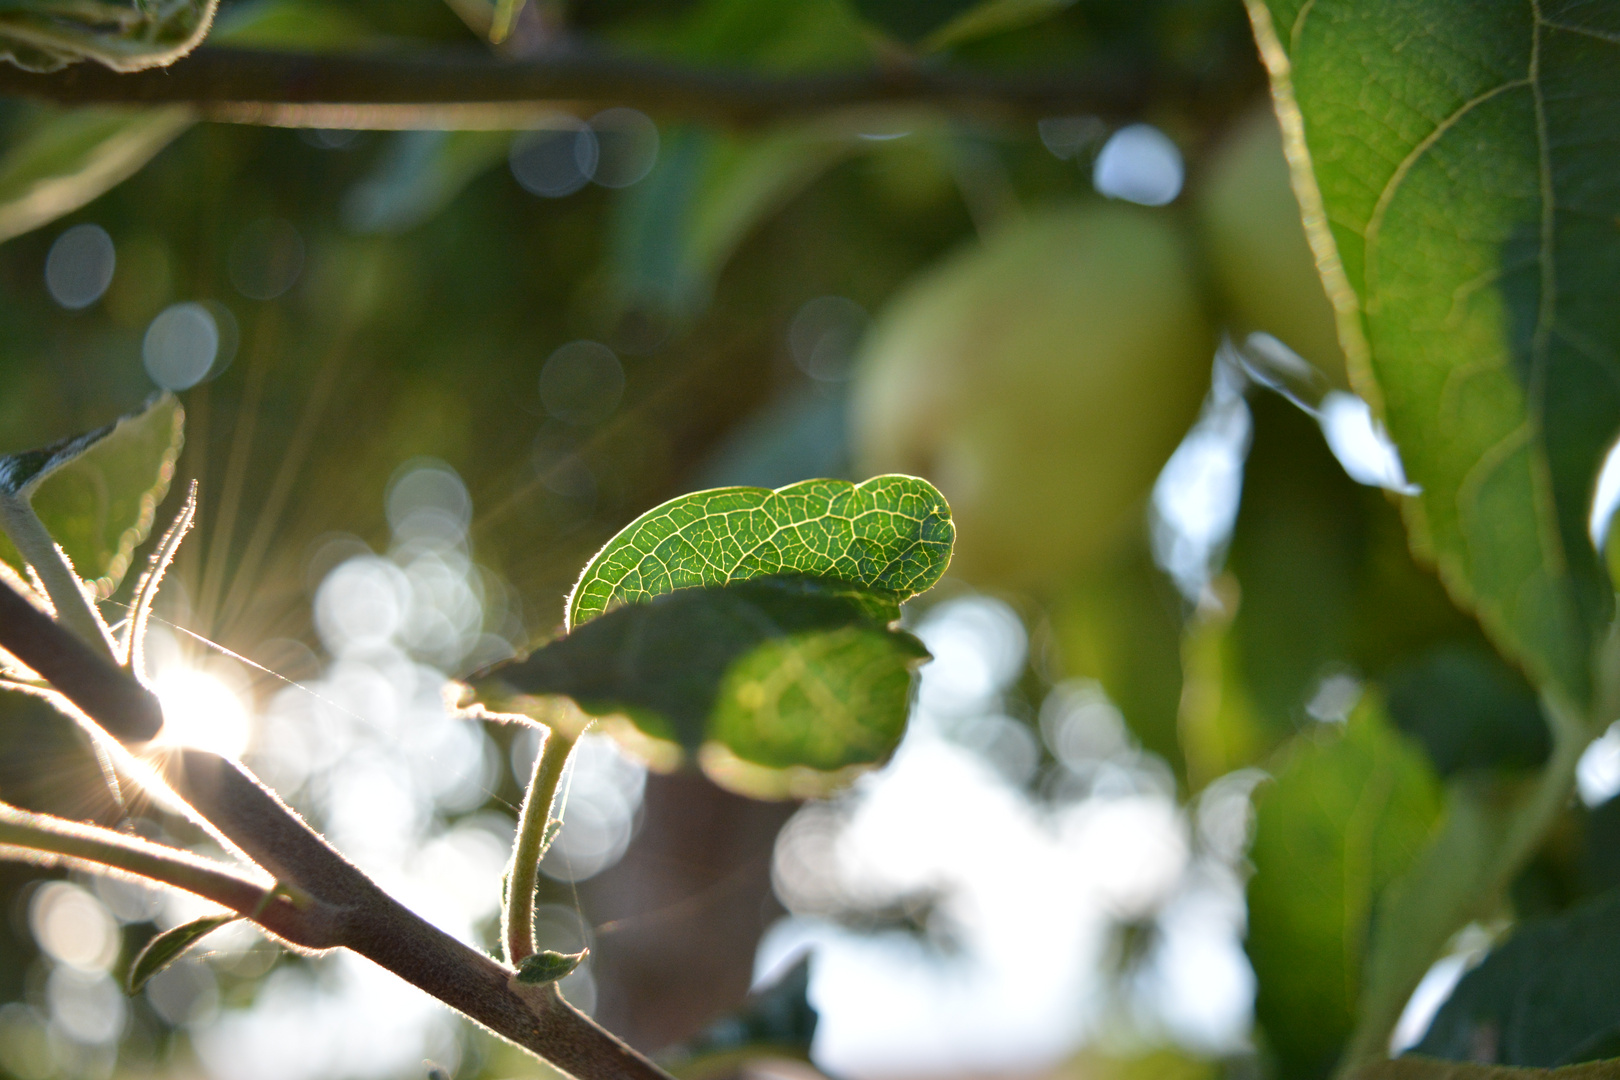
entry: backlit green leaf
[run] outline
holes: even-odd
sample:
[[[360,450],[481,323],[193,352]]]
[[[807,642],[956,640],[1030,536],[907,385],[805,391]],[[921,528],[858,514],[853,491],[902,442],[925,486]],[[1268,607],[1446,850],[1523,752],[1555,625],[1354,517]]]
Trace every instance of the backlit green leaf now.
[[[739,761],[731,786],[762,794],[772,771],[797,770],[800,789],[834,786],[847,770],[878,764],[892,752],[904,730],[913,691],[914,670],[928,655],[914,636],[890,627],[899,614],[893,597],[809,579],[774,577],[672,592],[601,615],[523,659],[499,665],[472,681],[481,701],[500,712],[513,695],[567,695],[593,716],[627,716],[641,737],[695,754],[723,784],[726,765]]]
[[[1280,108],[1295,183],[1357,385],[1378,403],[1412,480],[1424,490],[1405,507],[1414,545],[1434,558],[1451,592],[1472,605],[1501,647],[1522,661],[1537,683],[1555,686],[1578,703],[1590,699],[1592,650],[1611,617],[1613,593],[1587,536],[1591,495],[1604,452],[1620,427],[1620,229],[1620,9],[1571,0],[1481,5],[1448,0],[1250,0],[1249,7]]]
[[[183,441],[184,411],[173,395],[164,394],[145,409],[104,428],[39,449],[0,457],[0,496],[25,496],[53,539],[66,551],[81,577],[91,584],[99,598],[109,596],[124,578],[136,547],[149,535],[157,506],[166,495]],[[22,559],[10,544],[0,537],[0,558],[20,569]]]
[[[809,480],[778,489],[735,487],[698,492],[672,500],[642,515],[609,541],[584,570],[568,601],[568,625],[576,627],[621,604],[635,604],[678,589],[727,584],[766,576],[791,575],[842,582],[902,601],[931,587],[944,574],[955,534],[948,505],[933,485],[914,477],[886,474],[858,484],[839,480]]]
[[[1248,886],[1249,924],[1246,948],[1258,978],[1256,1016],[1286,1076],[1320,1075],[1331,1065],[1352,1028],[1374,906],[1383,890],[1415,861],[1431,839],[1441,804],[1439,787],[1420,750],[1396,733],[1373,703],[1363,703],[1342,731],[1322,725],[1297,735],[1274,770],[1275,781],[1257,789],[1255,839],[1249,856],[1255,869]]]
[[[170,965],[192,946],[213,931],[241,917],[237,914],[230,913],[204,917],[165,931],[152,938],[137,956],[128,974],[127,987],[130,994],[138,993],[148,981]]]

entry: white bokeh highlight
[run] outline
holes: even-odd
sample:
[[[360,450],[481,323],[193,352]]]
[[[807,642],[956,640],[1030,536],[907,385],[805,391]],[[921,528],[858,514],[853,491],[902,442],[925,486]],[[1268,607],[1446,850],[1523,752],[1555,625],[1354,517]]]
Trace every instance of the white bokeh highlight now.
[[[111,283],[116,267],[116,251],[111,237],[100,225],[83,223],[64,230],[53,243],[47,255],[44,274],[47,291],[60,306],[69,310],[79,310],[87,307],[99,300]]]
[[[219,328],[213,313],[202,303],[186,302],[172,305],[157,315],[149,325],[142,342],[142,360],[149,377],[162,388],[173,391],[186,390],[202,381],[210,372],[219,354],[221,341]]]
[[[1320,403],[1320,423],[1330,448],[1351,478],[1364,485],[1380,487],[1402,494],[1417,494],[1420,489],[1408,482],[1397,448],[1364,400],[1345,391],[1329,391]]]
[[[1184,182],[1184,165],[1179,149],[1163,132],[1149,124],[1132,124],[1118,130],[1104,144],[1093,165],[1093,184],[1098,192],[1108,197],[1150,206],[1161,206],[1172,202],[1180,192]]]
[[[1241,949],[1244,915],[1239,864],[1247,847],[1249,776],[1215,784],[1192,816],[1177,804],[1166,769],[1133,746],[1115,708],[1094,683],[1064,683],[1042,704],[1039,728],[1060,759],[1045,797],[975,742],[982,723],[1032,728],[1004,713],[1007,691],[1024,667],[1029,640],[1014,610],[998,600],[970,594],[934,606],[914,629],[936,659],[923,669],[917,712],[892,762],[837,802],[807,804],[779,836],[772,877],[792,914],[769,932],[756,957],[756,974],[765,979],[804,947],[815,949],[810,996],[821,1017],[812,1056],[829,1073],[857,1078],[1024,1072],[1050,1067],[1101,1032],[1117,993],[1105,971],[1115,935],[1122,924],[1152,921],[1160,942],[1127,989],[1138,1027],[1211,1054],[1243,1048],[1251,1020],[1254,979]],[[841,909],[885,906],[905,897],[930,897],[925,935],[863,932],[839,921]]]

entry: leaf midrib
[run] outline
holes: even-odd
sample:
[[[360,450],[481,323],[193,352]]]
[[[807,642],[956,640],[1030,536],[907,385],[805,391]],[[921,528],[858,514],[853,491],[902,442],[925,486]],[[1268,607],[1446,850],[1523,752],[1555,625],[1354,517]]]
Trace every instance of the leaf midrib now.
[[[689,528],[718,519],[727,520],[734,516],[764,512],[763,504],[753,508],[724,511],[714,514],[708,514],[686,525],[678,527],[649,550],[633,544],[628,546],[638,554],[638,565],[645,560],[652,560],[666,576],[673,576],[674,571],[657,552],[657,546],[677,537],[685,541],[704,565],[723,575],[725,585],[738,581],[738,571],[745,563],[787,532],[814,526],[830,521],[848,522],[852,527],[865,518],[880,514],[900,518],[920,524],[925,517],[908,515],[896,508],[872,507],[851,515],[828,511],[800,520],[774,525],[770,533],[750,547],[741,550],[736,559],[727,565],[716,560],[716,552],[695,542],[686,534]],[[914,539],[884,564],[881,575],[886,575],[903,562],[905,556],[923,544],[922,539]],[[862,586],[873,591],[891,593],[895,591],[872,586]],[[597,580],[604,580],[598,569],[592,576]],[[847,557],[847,552],[835,558]]]

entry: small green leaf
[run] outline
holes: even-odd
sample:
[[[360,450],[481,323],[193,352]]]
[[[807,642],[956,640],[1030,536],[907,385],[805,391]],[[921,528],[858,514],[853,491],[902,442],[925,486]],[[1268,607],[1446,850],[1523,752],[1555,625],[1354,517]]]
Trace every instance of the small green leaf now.
[[[1256,1016],[1286,1076],[1315,1075],[1331,1066],[1353,1026],[1373,912],[1384,889],[1415,862],[1431,840],[1441,804],[1439,787],[1421,752],[1391,728],[1374,702],[1363,702],[1342,730],[1302,731],[1285,750],[1274,781],[1256,792],[1256,829],[1250,856],[1255,871],[1248,884],[1249,929],[1245,946],[1258,978]]]
[[[125,416],[112,425],[39,449],[0,457],[0,497],[24,497],[52,537],[65,550],[79,573],[103,599],[115,590],[129,568],[134,550],[150,533],[156,509],[167,492],[183,440],[184,410],[172,395],[164,394],[142,411]],[[0,538],[0,558],[21,569],[22,559],[11,545]]]
[[[1243,684],[1269,739],[1276,743],[1312,720],[1307,708],[1327,673],[1351,672],[1384,688],[1388,713],[1398,727],[1422,743],[1441,776],[1469,767],[1525,766],[1546,759],[1550,741],[1535,694],[1516,670],[1498,657],[1474,620],[1453,605],[1436,578],[1413,561],[1399,517],[1383,492],[1353,482],[1330,452],[1316,421],[1281,397],[1267,393],[1252,400],[1253,436],[1229,561],[1241,598],[1232,628]]]
[[[838,581],[902,602],[937,583],[948,563],[955,532],[946,500],[930,483],[914,477],[886,475],[857,484],[838,480],[809,480],[772,491],[764,488],[724,488],[684,495],[642,515],[609,541],[585,568],[568,601],[568,626],[577,627],[621,604],[635,604],[678,589],[720,585],[767,576],[790,575]]]
[[[90,58],[118,72],[131,72],[171,64],[197,46],[208,32],[219,0],[13,0],[0,7],[0,60],[7,60],[27,70],[46,73]]]
[[[150,940],[138,955],[131,967],[127,981],[128,992],[132,995],[139,992],[149,980],[173,963],[194,944],[213,931],[241,917],[233,913],[204,917],[160,933]]]
[[[1615,102],[1620,99],[1620,23],[1612,6],[1568,1],[1481,5],[1449,0],[1248,0],[1272,84],[1311,244],[1335,308],[1353,382],[1380,410],[1412,481],[1423,489],[1404,506],[1415,548],[1434,559],[1450,591],[1472,607],[1500,647],[1523,664],[1535,682],[1583,706],[1592,699],[1592,657],[1612,618],[1614,593],[1588,535],[1589,505],[1600,464],[1620,425],[1620,327],[1613,298],[1620,292],[1620,189],[1607,181],[1620,171]]]
[[[1317,424],[1308,415],[1278,395],[1265,393],[1252,402],[1253,442],[1245,467],[1241,502],[1230,549],[1229,568],[1238,580],[1241,597],[1232,627],[1233,642],[1255,714],[1274,746],[1310,720],[1305,707],[1324,671],[1348,667],[1365,528],[1357,488],[1330,451]]]
[[[570,974],[589,956],[589,948],[576,953],[564,953],[552,950],[540,950],[519,962],[515,979],[519,983],[534,985],[552,983]]]
[[[1551,1067],[1620,1056],[1620,893],[1609,892],[1556,917],[1525,923],[1460,981],[1413,1052],[1437,1058],[1514,1066]]]
[[[710,768],[716,750],[743,763],[743,775],[728,782],[724,768],[709,770],[723,783],[752,794],[768,790],[765,773],[782,770],[812,771],[801,786],[830,786],[846,778],[846,771],[879,763],[891,753],[904,730],[912,696],[914,670],[928,655],[914,636],[889,627],[899,611],[892,597],[830,583],[794,578],[765,578],[723,586],[681,590],[598,617],[523,659],[499,665],[473,683],[482,700],[498,710],[511,693],[570,696],[590,715],[625,715],[645,739],[711,755],[703,761]]]
[[[40,483],[58,468],[76,459],[88,449],[111,434],[117,426],[115,422],[85,433],[70,437],[41,448],[0,456],[0,497],[30,499]]]

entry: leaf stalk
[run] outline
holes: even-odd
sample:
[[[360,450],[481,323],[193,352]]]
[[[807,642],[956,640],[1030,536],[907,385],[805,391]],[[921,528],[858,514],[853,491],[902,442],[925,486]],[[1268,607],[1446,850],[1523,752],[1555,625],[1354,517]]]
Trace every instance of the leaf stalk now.
[[[322,949],[337,945],[338,913],[328,906],[281,886],[267,886],[235,870],[185,852],[95,826],[68,821],[0,804],[0,858],[9,857],[103,873],[111,871],[137,876],[200,896],[255,920],[278,937],[305,948]]]
[[[559,784],[576,741],[555,727],[544,728],[532,775],[521,809],[508,876],[507,898],[503,910],[502,931],[507,963],[515,967],[537,951],[534,936],[534,908],[540,862],[553,836],[551,812]]]

